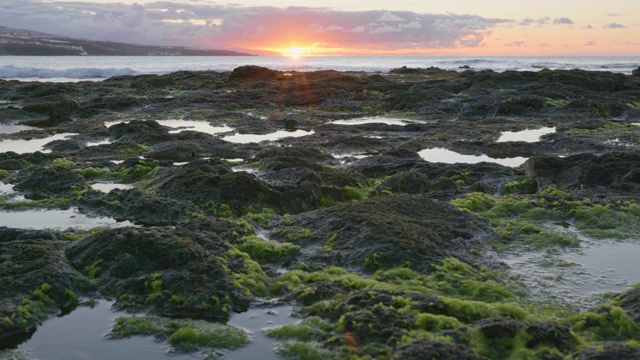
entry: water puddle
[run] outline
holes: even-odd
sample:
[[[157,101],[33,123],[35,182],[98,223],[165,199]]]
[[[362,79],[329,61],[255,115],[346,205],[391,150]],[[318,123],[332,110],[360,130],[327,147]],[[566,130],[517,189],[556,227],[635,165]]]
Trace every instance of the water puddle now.
[[[556,127],[543,127],[539,129],[531,129],[520,131],[514,132],[508,131],[502,132],[500,137],[496,142],[516,142],[518,141],[532,143],[539,142],[542,136],[549,134],[556,133]]]
[[[80,213],[76,207],[68,210],[58,210],[44,209],[20,211],[0,211],[0,226],[5,226],[14,228],[37,229],[54,229],[63,230],[68,228],[81,229],[89,229],[99,227],[117,227],[136,226],[128,221],[119,222],[114,219],[107,217],[90,217]]]
[[[277,340],[266,336],[265,331],[270,328],[278,327],[298,323],[300,319],[292,316],[293,311],[293,307],[289,305],[282,305],[268,308],[256,308],[240,314],[234,314],[231,318],[228,324],[237,327],[247,330],[251,335],[251,343],[242,348],[231,351],[227,354],[226,358],[230,360],[252,360],[256,359],[265,360],[280,360],[284,359],[277,354]]]
[[[69,137],[79,135],[75,133],[61,133],[45,138],[41,139],[23,140],[8,140],[0,141],[0,153],[12,151],[18,154],[30,153],[40,151],[46,153],[50,151],[44,151],[44,146],[50,142],[58,140],[67,140]]]
[[[517,167],[523,164],[528,158],[522,157],[502,158],[492,158],[486,155],[482,155],[478,156],[474,155],[465,155],[443,148],[432,148],[423,150],[418,153],[424,160],[431,162],[436,162],[450,164],[462,163],[473,164],[484,162],[494,163],[509,167]]]
[[[115,318],[132,315],[111,310],[113,302],[105,301],[100,301],[93,307],[79,307],[68,315],[47,320],[36,331],[29,340],[18,347],[17,351],[29,359],[66,360],[95,360],[128,359],[146,360],[163,359],[179,360],[196,359],[195,355],[169,354],[167,345],[153,341],[153,337],[136,336],[127,339],[111,340],[105,336],[113,325]]]
[[[104,140],[91,141],[86,143],[85,145],[88,147],[89,147],[112,144],[112,143],[111,139],[102,139]]]
[[[11,184],[5,184],[5,183],[0,181],[0,196],[3,196],[16,193],[15,192],[15,190],[13,190],[13,185]]]
[[[24,130],[32,130],[37,128],[21,125],[6,125],[2,124],[1,126],[0,124],[0,134],[10,134],[17,133]]]
[[[602,303],[604,294],[611,292],[623,292],[640,281],[640,268],[637,264],[637,256],[640,252],[640,243],[628,242],[621,242],[604,239],[592,239],[582,235],[574,229],[567,230],[576,235],[581,244],[580,248],[561,249],[558,253],[544,252],[513,254],[507,254],[503,259],[511,268],[512,272],[521,276],[521,280],[525,282],[533,292],[532,298],[546,303],[565,303],[574,307],[578,310],[583,311]]]
[[[348,153],[344,154],[330,154],[336,159],[343,159],[347,158],[362,159],[372,156],[370,155],[362,154],[352,153],[354,154]]]
[[[264,141],[275,141],[283,138],[292,137],[301,137],[314,134],[314,131],[306,131],[302,130],[290,131],[282,130],[273,133],[261,135],[253,134],[237,134],[229,136],[223,137],[222,139],[229,142],[243,144],[254,143],[258,143]]]
[[[118,189],[122,190],[126,190],[135,188],[135,186],[131,184],[111,183],[95,183],[91,185],[94,190],[101,191],[105,193],[109,193],[110,191]]]
[[[386,117],[382,116],[376,117],[367,117],[352,119],[331,121],[329,124],[344,125],[355,125],[374,124],[374,123],[378,124],[395,125],[404,126],[417,121],[407,119]]]
[[[207,122],[199,121],[177,120],[158,120],[157,122],[161,125],[169,127],[176,129],[169,132],[172,133],[179,133],[183,131],[195,131],[210,134],[212,135],[226,132],[233,131],[233,128],[226,126],[228,125],[220,126],[212,126]]]

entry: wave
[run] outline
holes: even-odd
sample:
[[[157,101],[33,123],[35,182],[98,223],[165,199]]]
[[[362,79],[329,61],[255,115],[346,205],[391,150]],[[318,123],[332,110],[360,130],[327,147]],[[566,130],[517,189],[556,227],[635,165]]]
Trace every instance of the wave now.
[[[439,61],[439,63],[444,64],[466,65],[490,64],[505,62],[504,60],[488,59],[484,59],[478,58],[476,59],[471,59],[451,60],[447,60]]]
[[[106,79],[114,76],[131,75],[139,75],[140,73],[128,68],[80,68],[58,69],[54,69],[27,67],[22,67],[11,65],[0,66],[0,79],[76,79]]]

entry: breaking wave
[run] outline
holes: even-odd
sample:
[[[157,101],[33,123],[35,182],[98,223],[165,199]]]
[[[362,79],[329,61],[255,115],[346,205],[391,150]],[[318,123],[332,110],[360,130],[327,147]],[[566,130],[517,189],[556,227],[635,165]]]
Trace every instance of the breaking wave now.
[[[131,75],[138,75],[141,73],[128,68],[80,68],[58,69],[54,69],[27,67],[23,67],[11,65],[0,66],[0,78],[3,79],[106,79],[114,76]]]

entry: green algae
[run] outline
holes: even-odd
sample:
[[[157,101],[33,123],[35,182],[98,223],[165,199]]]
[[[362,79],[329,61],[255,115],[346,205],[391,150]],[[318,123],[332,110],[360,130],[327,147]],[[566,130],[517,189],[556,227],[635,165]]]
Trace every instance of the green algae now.
[[[269,293],[272,286],[272,282],[262,269],[259,263],[251,259],[250,255],[237,249],[233,247],[227,252],[227,257],[230,259],[242,259],[243,265],[242,270],[231,273],[230,276],[235,285],[242,290],[248,295],[259,295],[263,296]],[[222,262],[226,262],[224,258]]]
[[[243,346],[249,342],[248,334],[244,330],[226,325],[198,320],[180,320],[149,316],[143,318],[134,316],[135,317],[121,317],[116,319],[116,323],[108,337],[112,339],[119,339],[134,336],[153,336],[160,341],[168,341],[175,350],[181,352],[191,352],[203,349],[235,349]]]
[[[456,330],[462,327],[463,325],[459,320],[454,317],[442,315],[438,315],[427,313],[422,313],[417,316],[415,324],[415,327],[428,331]]]
[[[586,235],[594,238],[635,239],[637,234],[640,230],[640,219],[638,215],[638,206],[632,203],[615,208],[611,205],[593,204],[589,199],[579,200],[573,200],[566,197],[566,193],[553,188],[545,190],[544,197],[537,199],[511,195],[501,198],[482,193],[473,193],[450,202],[464,211],[471,211],[482,217],[487,218],[496,232],[502,239],[515,240],[521,240],[519,244],[529,245],[529,249],[539,249],[557,246],[562,247],[576,247],[580,244],[570,233],[545,229],[545,224],[556,223],[574,224],[576,229]],[[552,201],[546,199],[558,196]]]
[[[316,341],[327,339],[334,330],[335,332],[335,325],[317,316],[312,316],[303,320],[301,323],[292,325],[286,325],[281,327],[269,329],[266,331],[267,336],[277,339],[283,340]]]
[[[640,325],[631,318],[625,310],[619,307],[611,305],[604,305],[595,309],[569,318],[565,322],[571,325],[576,333],[588,341],[611,341],[634,340],[640,340]]]
[[[300,247],[290,243],[278,243],[261,239],[254,235],[241,238],[237,246],[237,249],[248,254],[255,261],[268,263],[280,260],[293,258],[300,253]]]
[[[336,354],[322,348],[317,344],[305,342],[293,342],[282,344],[278,349],[278,353],[287,359],[292,360],[327,360],[336,359]]]

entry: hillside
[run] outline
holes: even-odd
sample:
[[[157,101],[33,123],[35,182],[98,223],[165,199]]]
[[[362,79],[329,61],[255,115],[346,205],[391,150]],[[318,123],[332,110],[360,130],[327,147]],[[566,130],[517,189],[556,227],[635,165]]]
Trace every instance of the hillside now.
[[[69,38],[56,35],[18,29],[9,28],[0,26],[0,55],[35,56],[81,56],[85,55],[102,56],[252,56],[252,54],[224,50],[188,48],[184,47],[169,47],[121,43],[115,42],[95,41]]]

